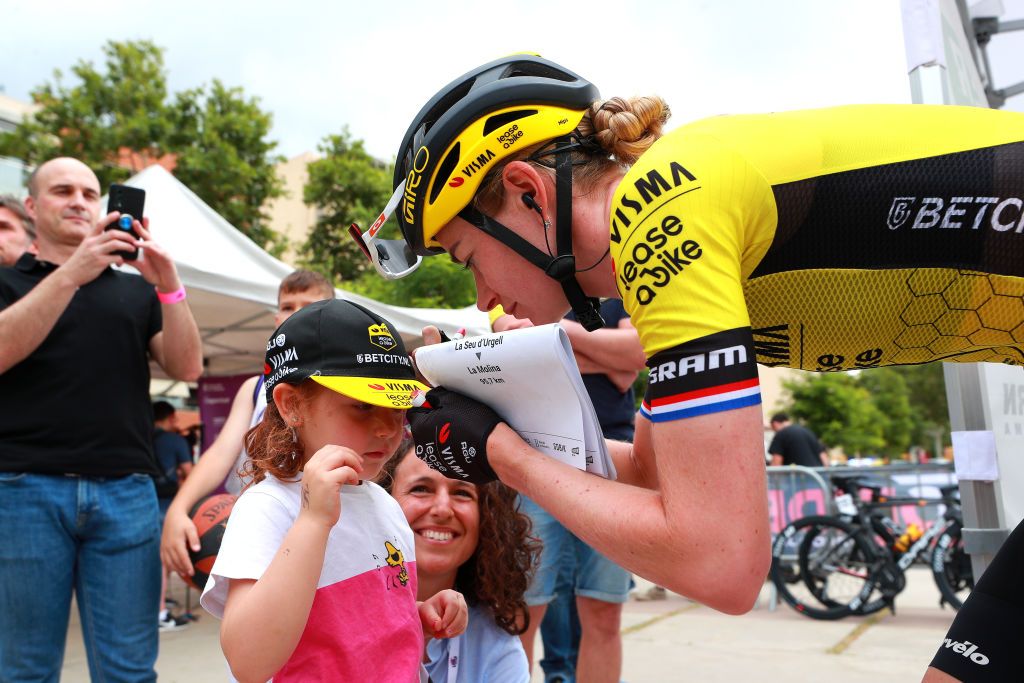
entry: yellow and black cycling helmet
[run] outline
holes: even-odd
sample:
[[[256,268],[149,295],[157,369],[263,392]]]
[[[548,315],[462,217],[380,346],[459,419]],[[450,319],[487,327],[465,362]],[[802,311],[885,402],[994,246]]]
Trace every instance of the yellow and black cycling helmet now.
[[[516,54],[493,61],[471,71],[447,85],[422,108],[405,134],[397,156],[394,183],[396,190],[404,180],[405,188],[395,214],[407,245],[416,255],[427,256],[442,251],[434,238],[439,230],[469,205],[487,172],[495,162],[527,146],[568,135],[576,128],[588,108],[600,96],[597,87],[571,71],[536,55]]]

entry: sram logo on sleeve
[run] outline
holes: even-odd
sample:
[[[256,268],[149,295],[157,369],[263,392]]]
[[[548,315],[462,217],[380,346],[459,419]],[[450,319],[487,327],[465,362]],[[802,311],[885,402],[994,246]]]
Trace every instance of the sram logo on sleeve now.
[[[650,372],[647,393],[641,409],[643,415],[654,422],[669,421],[760,404],[760,392],[756,365],[753,352],[753,339],[750,328],[738,328],[721,332],[687,342],[656,354],[647,361]]]

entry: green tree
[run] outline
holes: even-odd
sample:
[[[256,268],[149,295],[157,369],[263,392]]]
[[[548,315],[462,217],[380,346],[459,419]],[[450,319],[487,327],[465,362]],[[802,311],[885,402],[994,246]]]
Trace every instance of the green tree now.
[[[410,276],[394,281],[382,279],[350,237],[349,226],[355,222],[365,229],[376,218],[392,194],[393,166],[377,160],[366,151],[363,140],[356,140],[346,127],[340,134],[327,136],[317,148],[324,157],[308,165],[309,180],[304,189],[304,201],[317,208],[318,220],[302,249],[302,260],[305,266],[319,271],[338,282],[342,287],[388,304],[417,307],[457,308],[471,305],[475,300],[475,286],[471,273],[443,258],[429,258]],[[396,230],[393,219],[383,231]]]
[[[209,92],[205,86],[178,94],[172,101],[168,94],[162,49],[149,41],[108,42],[104,47],[105,65],[100,71],[89,61],[80,61],[70,70],[78,82],[66,85],[60,70],[54,72],[53,83],[44,83],[32,92],[33,101],[42,108],[13,132],[0,134],[0,154],[20,158],[32,166],[60,154],[78,158],[95,170],[103,188],[140,170],[124,162],[175,156],[175,175],[236,227],[264,247],[275,238],[263,224],[262,206],[266,200],[281,195],[282,184],[273,171],[278,158],[271,153],[276,144],[267,140],[271,117],[260,110],[256,99],[246,99],[239,89],[230,89],[215,81]]]
[[[827,447],[841,446],[847,454],[866,453],[877,453],[885,444],[882,432],[882,415],[872,401],[870,393],[852,376],[845,373],[825,373],[820,375],[782,382],[791,397],[790,411],[794,418],[802,419]]]
[[[272,154],[276,143],[268,139],[272,117],[260,109],[257,98],[245,98],[241,88],[228,88],[215,78],[208,92],[203,89],[195,89],[178,93],[172,113],[173,133],[169,138],[170,147],[177,156],[175,175],[229,222],[258,244],[278,254],[286,247],[283,237],[275,233],[267,226],[263,206],[267,200],[282,195],[283,185],[273,165],[281,158]]]
[[[389,304],[414,307],[459,308],[473,304],[476,297],[475,285],[471,272],[443,257],[425,258],[421,265],[413,274],[399,280],[384,280],[372,268],[355,282],[351,289],[379,301]]]
[[[927,364],[895,367],[891,370],[899,373],[905,381],[914,418],[910,439],[910,444],[921,445],[932,451],[936,433],[941,435],[941,444],[950,445],[950,428],[948,407],[942,363],[929,363]]]
[[[0,153],[21,159],[32,166],[55,156],[70,156],[80,159],[94,169],[103,187],[132,175],[132,169],[117,165],[118,152],[122,147],[160,158],[167,151],[164,145],[172,127],[166,102],[167,93],[162,50],[149,41],[123,43],[111,42],[105,46],[106,68],[104,72],[97,71],[90,62],[80,61],[70,70],[80,83],[70,86],[65,84],[61,70],[55,70],[53,83],[45,83],[31,92],[33,101],[42,108],[10,133],[0,134]]]
[[[346,127],[340,134],[327,136],[317,148],[323,157],[308,166],[309,179],[304,189],[304,201],[309,205],[317,207],[318,216],[317,221],[301,250],[304,265],[342,282],[342,286],[347,287],[368,269],[373,269],[349,235],[349,225],[356,222],[365,229],[376,217],[392,194],[392,167],[374,158],[366,151],[362,140],[354,140]]]
[[[857,377],[859,385],[868,391],[872,402],[878,410],[882,437],[884,442],[880,452],[891,458],[898,457],[905,452],[912,443],[911,437],[914,427],[910,396],[905,380],[898,368],[883,367],[862,372]]]

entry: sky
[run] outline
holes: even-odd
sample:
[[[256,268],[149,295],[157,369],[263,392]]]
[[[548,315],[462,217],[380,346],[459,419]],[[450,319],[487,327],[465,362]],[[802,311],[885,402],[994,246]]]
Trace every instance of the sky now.
[[[28,101],[31,90],[62,70],[69,85],[70,68],[81,59],[103,66],[102,46],[109,40],[150,39],[163,48],[170,92],[209,84],[214,77],[259,99],[261,107],[273,115],[271,138],[279,142],[277,151],[289,157],[315,149],[324,137],[347,128],[378,158],[391,160],[412,117],[440,87],[478,65],[512,52],[535,51],[586,77],[600,88],[603,97],[659,94],[672,106],[671,127],[710,115],[781,110],[851,103],[910,102],[899,0],[785,0],[649,0],[640,4],[595,0],[587,4],[539,0],[499,3],[435,0],[244,2],[237,0],[154,2],[103,0],[73,4],[56,0],[0,0],[5,29],[0,44],[0,85],[7,96]],[[1015,36],[996,36],[991,43],[997,87],[1024,80],[1024,31]],[[1024,0],[1003,0],[1007,19],[1024,18]],[[1007,108],[1024,111],[1024,96],[1017,96]]]

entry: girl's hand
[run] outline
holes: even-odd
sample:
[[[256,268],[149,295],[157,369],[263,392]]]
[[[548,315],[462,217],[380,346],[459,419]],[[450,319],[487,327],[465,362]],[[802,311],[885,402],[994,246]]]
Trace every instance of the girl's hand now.
[[[349,448],[328,444],[316,452],[304,465],[301,489],[300,516],[308,516],[329,528],[338,523],[341,511],[340,488],[346,484],[358,484],[362,470],[362,458]]]
[[[446,589],[439,592],[427,600],[419,603],[418,609],[425,636],[437,638],[449,638],[457,636],[464,632],[468,622],[468,607],[463,595],[455,590]]]

